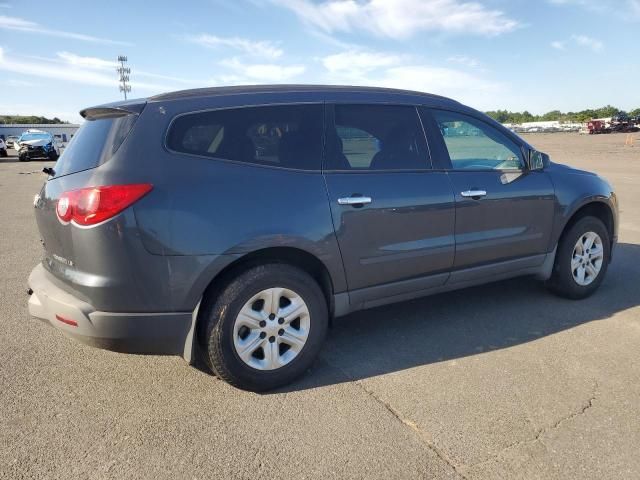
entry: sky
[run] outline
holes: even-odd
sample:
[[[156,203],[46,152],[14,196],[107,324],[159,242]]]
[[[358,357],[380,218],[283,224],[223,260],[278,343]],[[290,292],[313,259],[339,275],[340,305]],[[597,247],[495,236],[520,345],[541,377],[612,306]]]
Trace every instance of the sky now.
[[[481,110],[506,109],[540,114],[551,110],[576,111],[612,104],[626,110],[640,107],[640,0],[238,0],[140,1],[0,0],[0,114],[35,114],[78,122],[81,108],[122,99],[115,67],[117,55],[126,55],[131,69],[131,98],[146,97],[162,92],[218,85],[290,83],[369,85],[417,90],[448,96]]]

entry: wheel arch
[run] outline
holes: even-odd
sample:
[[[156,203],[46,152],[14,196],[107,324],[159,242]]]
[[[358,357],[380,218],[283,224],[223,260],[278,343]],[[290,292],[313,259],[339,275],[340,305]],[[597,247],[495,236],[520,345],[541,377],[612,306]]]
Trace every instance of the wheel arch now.
[[[287,246],[283,247],[268,247],[247,253],[238,258],[226,266],[212,278],[202,294],[202,298],[195,316],[195,324],[193,328],[195,333],[193,341],[198,342],[202,337],[203,317],[208,308],[208,303],[215,299],[217,292],[227,284],[231,279],[250,268],[267,263],[283,263],[297,267],[309,274],[318,284],[323,292],[331,318],[334,311],[334,284],[327,266],[317,257],[308,251],[295,247]]]
[[[592,216],[601,220],[607,229],[609,235],[610,247],[615,242],[616,232],[616,219],[613,208],[607,201],[598,199],[587,201],[578,206],[568,218],[563,226],[557,239],[556,244],[560,241],[563,235],[578,221],[586,216]]]

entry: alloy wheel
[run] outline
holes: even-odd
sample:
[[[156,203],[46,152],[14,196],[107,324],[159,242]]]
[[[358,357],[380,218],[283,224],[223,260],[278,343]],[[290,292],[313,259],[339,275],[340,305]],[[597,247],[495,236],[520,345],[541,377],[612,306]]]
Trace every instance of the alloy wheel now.
[[[604,256],[603,244],[599,235],[595,232],[589,231],[580,236],[574,247],[571,262],[571,269],[574,280],[579,286],[586,286],[592,283],[597,277],[602,267]]]
[[[263,290],[249,299],[241,309],[235,320],[233,331],[233,340],[235,351],[243,362],[250,367],[260,370],[275,370],[289,363],[300,354],[308,339],[310,327],[310,315],[308,307],[302,298],[294,290],[278,287]]]

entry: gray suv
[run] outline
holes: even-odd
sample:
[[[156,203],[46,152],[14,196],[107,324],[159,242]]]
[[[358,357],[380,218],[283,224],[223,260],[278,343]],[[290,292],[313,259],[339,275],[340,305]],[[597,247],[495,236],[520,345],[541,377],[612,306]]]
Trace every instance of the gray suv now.
[[[416,92],[372,88],[313,86],[256,86],[189,90],[89,108],[80,112],[86,121],[53,168],[33,205],[46,256],[29,277],[29,311],[79,341],[120,352],[181,355],[192,364],[199,355],[217,376],[241,388],[260,391],[286,384],[306,370],[318,354],[331,319],[353,311],[522,275],[535,275],[558,294],[576,299],[591,295],[603,281],[617,237],[617,201],[610,185],[597,175],[558,164],[485,115],[450,99]]]

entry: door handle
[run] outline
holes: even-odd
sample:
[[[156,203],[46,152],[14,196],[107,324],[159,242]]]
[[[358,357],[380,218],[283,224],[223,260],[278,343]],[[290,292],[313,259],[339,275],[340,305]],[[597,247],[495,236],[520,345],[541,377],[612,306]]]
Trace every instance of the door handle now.
[[[484,190],[469,190],[461,192],[462,197],[470,197],[475,199],[483,197],[487,195],[487,192]]]
[[[367,196],[354,196],[350,197],[344,197],[337,200],[339,205],[353,205],[351,206],[368,204],[372,203],[372,198]]]

